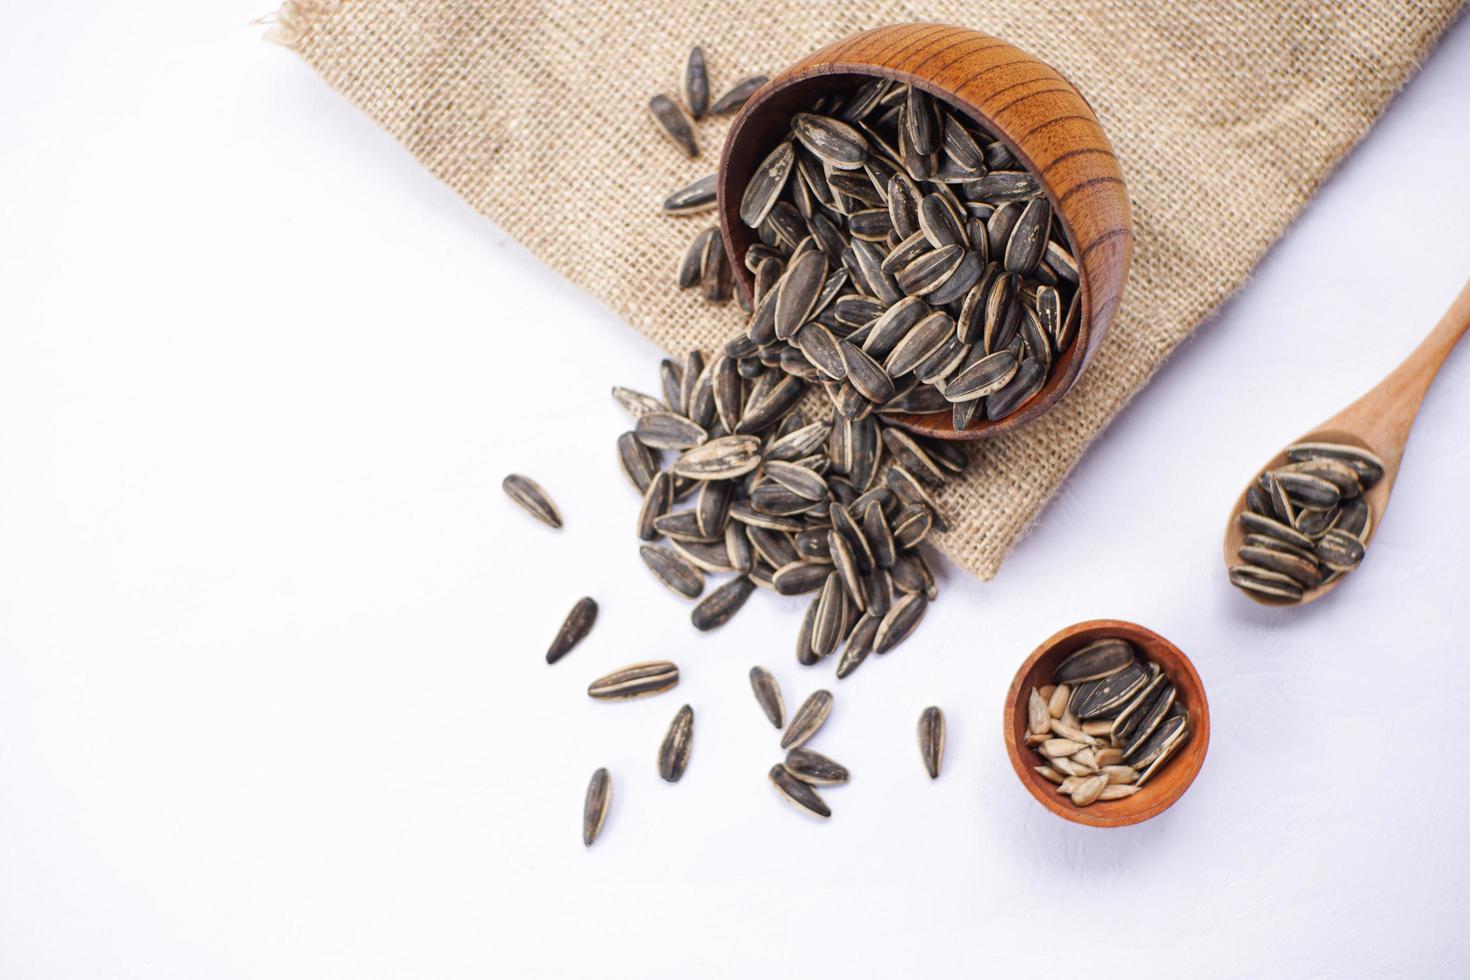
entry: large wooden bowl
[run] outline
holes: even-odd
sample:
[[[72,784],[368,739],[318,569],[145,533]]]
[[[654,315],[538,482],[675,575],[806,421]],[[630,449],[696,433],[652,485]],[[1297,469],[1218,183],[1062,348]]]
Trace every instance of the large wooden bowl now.
[[[1015,773],[1033,796],[1052,812],[1076,823],[1099,827],[1117,827],[1139,823],[1165,811],[1181,797],[1197,776],[1206,756],[1210,734],[1210,714],[1202,682],[1188,658],[1168,640],[1137,624],[1113,620],[1093,620],[1067,627],[1041,644],[1021,665],[1005,698],[1004,739]],[[1057,792],[1057,787],[1033,770],[1046,761],[1024,741],[1027,725],[1027,707],[1031,686],[1039,688],[1049,684],[1055,668],[1065,657],[1093,641],[1105,638],[1124,638],[1133,644],[1141,655],[1156,662],[1176,687],[1178,701],[1189,711],[1190,736],[1184,745],[1139,792],[1126,798],[1078,807]]]
[[[751,98],[728,131],[719,166],[719,215],[737,286],[749,296],[754,282],[742,259],[757,235],[740,221],[738,211],[744,188],[758,164],[787,133],[790,116],[834,88],[846,87],[857,77],[884,77],[912,84],[958,108],[997,135],[1042,184],[1078,255],[1081,304],[1078,336],[1055,365],[1043,389],[1018,410],[1000,421],[977,420],[967,430],[955,431],[949,412],[920,416],[895,416],[892,420],[916,432],[937,438],[975,440],[1018,428],[1039,417],[1073,386],[1101,343],[1118,309],[1132,254],[1131,216],[1126,190],[1116,158],[1091,107],[1074,86],[1044,62],[988,34],[952,26],[918,23],[881,27],[841,40],[803,59],[775,77]]]

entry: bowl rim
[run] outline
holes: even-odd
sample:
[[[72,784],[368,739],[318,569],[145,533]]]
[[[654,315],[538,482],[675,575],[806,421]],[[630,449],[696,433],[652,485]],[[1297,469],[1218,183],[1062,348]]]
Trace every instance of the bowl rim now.
[[[841,59],[791,67],[778,74],[750,98],[730,126],[722,147],[718,168],[719,216],[728,259],[735,273],[736,288],[749,294],[748,272],[734,252],[728,209],[724,204],[730,186],[728,160],[731,148],[750,118],[778,94],[794,87],[835,76],[880,77],[913,85],[977,121],[1000,140],[1024,168],[1037,179],[1070,243],[1076,249],[1076,236],[1069,217],[1046,175],[1011,133],[973,103],[915,73],[876,64]],[[1083,258],[1077,254],[1079,303],[1077,333],[1059,365],[1054,366],[1041,390],[1010,415],[993,422],[986,420],[963,430],[928,427],[919,421],[932,415],[888,415],[885,420],[915,434],[952,441],[978,441],[1011,432],[1032,423],[1056,406],[1075,386],[1096,353],[1118,311],[1131,260],[1132,236],[1130,215],[1125,269],[1105,325],[1094,343],[1099,311],[1094,309]],[[995,36],[968,28],[956,28],[981,39],[998,41],[1049,70],[1086,105],[1105,141],[1107,136],[1090,103],[1077,87],[1051,64]],[[854,37],[907,25],[891,25],[848,36],[806,57],[816,57]],[[1118,192],[1127,200],[1126,184]]]
[[[1053,813],[1069,821],[1087,826],[1107,828],[1135,825],[1166,811],[1185,794],[1198,776],[1207,755],[1210,737],[1210,712],[1203,682],[1189,657],[1167,638],[1137,623],[1112,619],[1093,619],[1079,622],[1059,630],[1036,647],[1019,666],[1008,689],[1002,713],[1003,735],[1012,767],[1021,782],[1036,800]],[[1017,721],[1024,708],[1020,695],[1027,678],[1039,661],[1065,643],[1079,637],[1077,647],[1112,634],[1138,646],[1140,639],[1150,647],[1160,648],[1177,659],[1179,671],[1171,671],[1171,676],[1182,675],[1199,702],[1191,716],[1192,732],[1187,752],[1176,761],[1190,760],[1186,774],[1170,791],[1137,811],[1120,812],[1109,803],[1099,803],[1086,807],[1071,806],[1056,794],[1054,786],[1033,771],[1034,753],[1018,739]]]

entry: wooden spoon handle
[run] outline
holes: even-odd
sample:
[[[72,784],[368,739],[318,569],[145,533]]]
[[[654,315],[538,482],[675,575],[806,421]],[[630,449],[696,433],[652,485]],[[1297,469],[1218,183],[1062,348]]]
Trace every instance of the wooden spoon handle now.
[[[1467,281],[1437,324],[1408,357],[1374,388],[1322,428],[1355,430],[1395,470],[1401,459],[1411,426],[1429,386],[1452,349],[1470,328],[1470,281]]]

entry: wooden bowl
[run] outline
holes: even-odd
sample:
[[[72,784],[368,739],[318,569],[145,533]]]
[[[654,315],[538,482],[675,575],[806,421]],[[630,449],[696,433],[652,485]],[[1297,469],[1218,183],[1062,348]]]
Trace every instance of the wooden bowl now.
[[[1202,682],[1188,658],[1168,640],[1137,624],[1114,620],[1092,620],[1065,628],[1042,643],[1019,668],[1007,694],[1004,715],[1004,739],[1016,775],[1036,799],[1052,812],[1075,823],[1100,827],[1117,827],[1140,823],[1166,810],[1184,794],[1202,767],[1208,747],[1210,731],[1209,709]],[[1030,688],[1047,686],[1056,667],[1067,656],[1090,643],[1103,638],[1124,638],[1133,644],[1141,655],[1157,662],[1177,690],[1177,698],[1189,712],[1190,734],[1182,749],[1136,795],[1079,808],[1057,792],[1057,786],[1041,777],[1032,767],[1044,764],[1042,756],[1024,743]]]
[[[810,55],[773,78],[749,100],[729,130],[719,165],[718,193],[720,222],[737,286],[749,298],[754,282],[742,259],[757,236],[738,219],[739,202],[754,170],[788,131],[790,117],[833,89],[849,86],[856,78],[886,77],[914,85],[975,119],[996,135],[1041,183],[1077,253],[1081,298],[1078,335],[1059,358],[1042,390],[1016,411],[1000,421],[978,420],[963,431],[954,430],[950,414],[892,416],[890,420],[918,433],[936,438],[975,440],[1015,429],[1039,417],[1070,389],[1099,347],[1117,311],[1132,255],[1131,217],[1126,189],[1114,153],[1090,105],[1064,77],[1038,59],[988,34],[953,26],[915,23],[889,26],[854,35]]]

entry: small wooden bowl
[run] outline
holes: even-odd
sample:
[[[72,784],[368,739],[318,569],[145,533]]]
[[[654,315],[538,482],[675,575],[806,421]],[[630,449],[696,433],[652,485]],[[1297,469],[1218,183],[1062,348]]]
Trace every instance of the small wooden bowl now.
[[[1009,757],[1018,777],[1036,799],[1054,813],[1075,823],[1100,827],[1117,827],[1140,823],[1166,810],[1183,795],[1200,771],[1207,753],[1210,731],[1209,709],[1202,682],[1188,658],[1169,641],[1140,625],[1118,620],[1092,620],[1065,628],[1042,643],[1020,667],[1007,694],[1004,715],[1004,735]],[[1181,750],[1139,792],[1130,797],[1078,807],[1057,792],[1057,786],[1041,777],[1032,767],[1044,764],[1044,759],[1025,743],[1030,688],[1048,685],[1056,666],[1067,656],[1091,642],[1106,638],[1122,638],[1132,643],[1142,656],[1157,662],[1177,690],[1177,698],[1189,712],[1190,736]]]
[[[788,131],[790,117],[829,91],[850,85],[855,78],[883,77],[914,85],[974,118],[1004,142],[1018,160],[1039,179],[1077,253],[1081,299],[1078,334],[1053,369],[1042,390],[1017,411],[1000,421],[979,420],[963,431],[954,430],[950,413],[891,417],[892,421],[922,435],[955,440],[975,440],[1019,428],[1043,414],[1073,386],[1099,347],[1117,311],[1132,255],[1131,216],[1126,189],[1116,158],[1089,103],[1064,77],[1041,61],[990,35],[954,26],[914,23],[878,28],[846,38],[812,54],[773,78],[749,100],[729,130],[719,165],[718,196],[721,227],[738,288],[749,298],[754,282],[742,259],[757,235],[742,223],[737,212],[746,185],[759,163]]]

